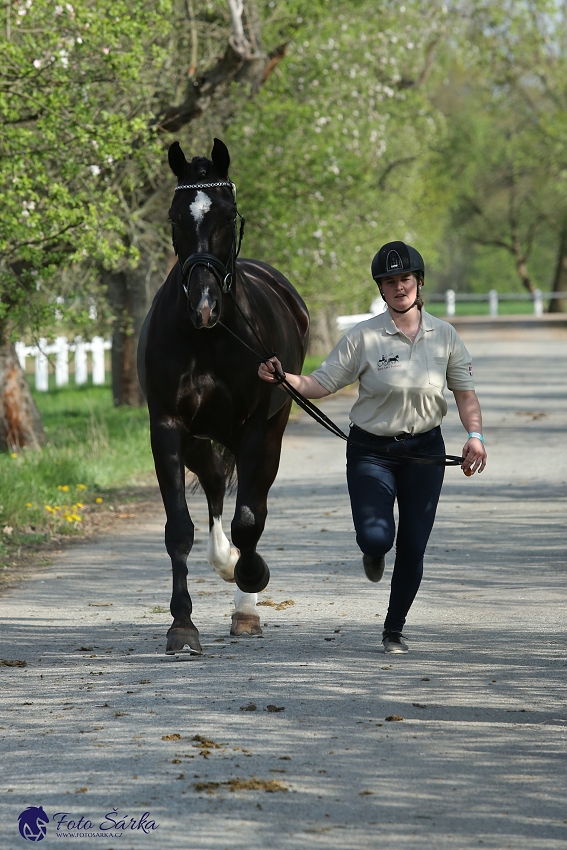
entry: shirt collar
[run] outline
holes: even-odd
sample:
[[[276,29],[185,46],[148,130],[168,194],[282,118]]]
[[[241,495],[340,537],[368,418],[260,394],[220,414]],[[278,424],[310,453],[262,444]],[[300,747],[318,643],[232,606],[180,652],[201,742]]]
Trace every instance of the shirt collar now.
[[[393,335],[401,332],[397,327],[388,309],[384,310],[384,326],[386,333]],[[430,316],[423,307],[421,313],[422,314],[421,321],[421,331],[426,332],[434,330],[434,328],[431,316]]]

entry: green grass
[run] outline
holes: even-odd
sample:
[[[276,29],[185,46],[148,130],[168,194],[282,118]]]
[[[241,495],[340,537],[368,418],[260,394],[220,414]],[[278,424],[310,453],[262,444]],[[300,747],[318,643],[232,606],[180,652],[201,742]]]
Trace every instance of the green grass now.
[[[308,375],[310,374],[321,365],[321,364],[325,358],[325,355],[307,355],[304,364],[302,371],[302,375]]]
[[[57,389],[46,393],[34,393],[46,432],[47,442],[41,451],[23,450],[16,455],[0,455],[0,552],[15,546],[38,542],[56,532],[77,532],[80,528],[84,506],[105,502],[113,489],[140,483],[153,469],[149,438],[147,409],[114,408],[109,387],[89,387]]]

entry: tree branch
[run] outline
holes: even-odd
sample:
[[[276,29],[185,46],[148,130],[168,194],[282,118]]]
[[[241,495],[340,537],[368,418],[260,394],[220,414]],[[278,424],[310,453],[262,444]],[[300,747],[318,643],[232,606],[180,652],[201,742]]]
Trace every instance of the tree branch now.
[[[384,190],[387,178],[392,171],[399,166],[413,161],[418,157],[414,156],[408,156],[394,161],[387,165],[387,166],[380,177],[377,184],[379,189]]]
[[[249,57],[251,53],[251,47],[249,42],[244,33],[243,20],[244,4],[243,0],[227,0],[229,8],[233,33],[231,41],[236,53],[237,53],[243,58]]]

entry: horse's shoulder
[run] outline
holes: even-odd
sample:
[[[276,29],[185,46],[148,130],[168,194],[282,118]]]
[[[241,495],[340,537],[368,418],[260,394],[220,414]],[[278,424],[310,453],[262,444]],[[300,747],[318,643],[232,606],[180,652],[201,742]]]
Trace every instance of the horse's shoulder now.
[[[265,262],[246,258],[238,261],[238,269],[246,278],[248,283],[254,287],[265,290],[266,286],[278,295],[301,323],[308,327],[309,323],[309,314],[307,306],[291,282],[277,269]]]

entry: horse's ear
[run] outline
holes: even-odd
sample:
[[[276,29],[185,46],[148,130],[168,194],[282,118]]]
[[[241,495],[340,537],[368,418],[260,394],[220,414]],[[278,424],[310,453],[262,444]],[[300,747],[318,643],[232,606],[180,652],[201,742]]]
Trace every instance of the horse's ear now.
[[[168,159],[170,167],[174,174],[180,179],[183,175],[186,167],[188,163],[178,141],[171,143],[168,153]]]
[[[228,176],[228,172],[230,164],[230,156],[226,145],[219,139],[215,138],[211,156],[212,162],[219,173],[224,176]]]

